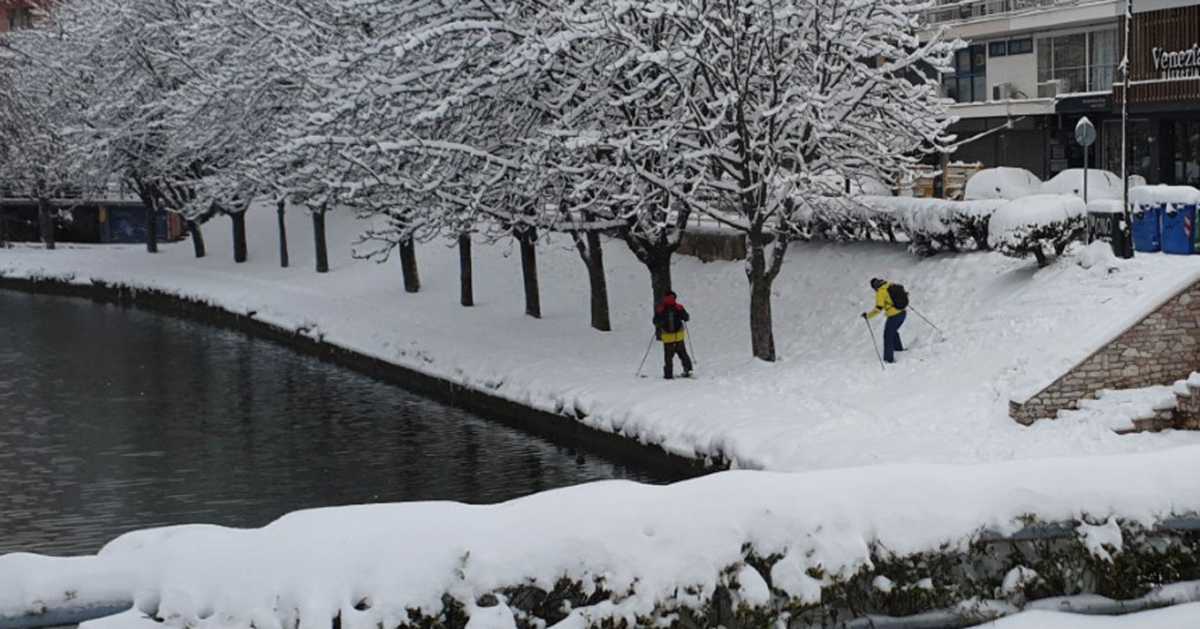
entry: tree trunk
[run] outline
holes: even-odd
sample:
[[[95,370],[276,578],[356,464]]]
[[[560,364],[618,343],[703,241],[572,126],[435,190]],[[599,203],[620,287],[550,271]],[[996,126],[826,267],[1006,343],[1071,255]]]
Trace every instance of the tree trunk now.
[[[287,268],[289,265],[289,258],[285,218],[286,206],[286,201],[281,199],[277,204],[279,242],[280,262],[282,268]]]
[[[193,243],[194,249],[194,254],[196,258],[204,258],[206,255],[206,248],[200,225],[195,220],[188,220],[186,224],[188,232]]]
[[[750,258],[746,273],[750,284],[750,319],[752,350],[754,357],[773,363],[776,358],[774,344],[771,305],[771,285],[773,280],[767,268],[764,244],[748,236],[749,254]]]
[[[652,302],[652,307],[657,306],[667,292],[672,290],[672,279],[670,263],[670,254],[663,256],[656,256],[646,264],[650,274],[653,295]]]
[[[316,267],[316,273],[327,273],[329,270],[325,220],[326,208],[322,207],[312,212],[312,217],[315,249]]]
[[[588,271],[590,292],[591,324],[594,329],[602,331],[611,331],[610,314],[603,257],[603,250],[600,235],[597,231],[589,231],[585,234],[571,233],[578,251]]]
[[[234,248],[234,258],[236,263],[244,263],[247,259],[247,250],[245,220],[245,211],[231,214],[233,242]]]
[[[52,209],[49,199],[43,198],[38,198],[39,229],[41,238],[47,250],[54,250],[56,247]]]
[[[145,224],[146,244],[147,252],[152,253],[157,253],[158,249],[157,243],[158,235],[157,210],[154,203],[146,204],[145,215]]]
[[[405,291],[409,293],[417,293],[420,289],[420,283],[417,260],[415,253],[415,243],[413,237],[409,237],[402,240],[399,245],[399,251]]]
[[[653,241],[632,235],[626,234],[624,238],[629,248],[634,254],[647,268],[650,275],[652,295],[650,305],[651,309],[655,308],[666,293],[671,290],[672,284],[670,264],[671,256],[677,247],[664,240]]]
[[[536,259],[536,247],[537,232],[535,227],[526,227],[518,230],[517,237],[520,247],[526,310],[527,315],[536,318],[541,318],[540,299]]]
[[[470,307],[474,305],[473,291],[471,238],[469,234],[460,234],[458,237],[458,243],[460,263],[460,274],[461,294],[460,301],[462,306],[466,307]]]
[[[589,230],[587,239],[591,261],[588,266],[590,283],[591,303],[591,322],[593,328],[602,331],[611,331],[610,312],[601,238],[599,232]]]

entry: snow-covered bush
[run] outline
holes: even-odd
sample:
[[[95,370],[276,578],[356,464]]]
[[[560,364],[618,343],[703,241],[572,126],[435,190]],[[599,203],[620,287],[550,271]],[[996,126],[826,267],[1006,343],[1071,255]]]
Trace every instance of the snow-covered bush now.
[[[959,251],[972,248],[988,250],[988,225],[992,214],[1009,202],[1003,199],[992,199],[969,201],[956,201],[941,199],[905,197],[863,197],[856,198],[857,203],[866,208],[869,215],[888,219],[874,218],[876,223],[886,223],[909,237],[911,251],[916,255],[927,256],[943,251]]]
[[[1061,255],[1069,243],[1082,237],[1086,228],[1086,207],[1082,199],[1071,195],[1036,195],[1011,202],[999,210],[991,217],[988,234],[990,244],[995,249],[1006,255],[1019,258],[1033,255],[1041,268],[1048,264],[1051,256]]]
[[[1043,182],[1031,172],[1023,168],[1007,167],[997,167],[982,170],[973,175],[966,183],[964,195],[965,200],[1000,199],[1011,200],[1027,196],[1038,194],[1042,188]]]

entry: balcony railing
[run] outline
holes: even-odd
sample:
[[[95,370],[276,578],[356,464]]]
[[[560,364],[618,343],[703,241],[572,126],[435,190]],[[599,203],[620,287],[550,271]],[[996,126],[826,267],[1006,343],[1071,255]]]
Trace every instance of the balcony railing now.
[[[1088,0],[968,0],[941,4],[925,12],[925,23],[931,26],[955,22],[969,21],[1027,11],[1084,4]]]

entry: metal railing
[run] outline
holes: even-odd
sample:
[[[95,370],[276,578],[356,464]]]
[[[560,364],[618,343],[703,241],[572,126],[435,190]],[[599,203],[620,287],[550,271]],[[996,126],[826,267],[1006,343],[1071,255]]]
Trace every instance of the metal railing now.
[[[1065,7],[1088,3],[1091,0],[965,0],[940,4],[926,11],[924,15],[925,23],[930,26],[956,22],[963,22],[1021,12],[1058,7]]]

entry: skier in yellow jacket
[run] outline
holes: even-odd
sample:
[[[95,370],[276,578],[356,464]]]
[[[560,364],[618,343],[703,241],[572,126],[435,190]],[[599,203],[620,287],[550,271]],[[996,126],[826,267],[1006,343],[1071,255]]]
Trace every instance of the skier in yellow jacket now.
[[[683,377],[691,377],[693,368],[691,359],[686,349],[686,328],[685,324],[690,318],[688,312],[676,299],[676,293],[668,291],[661,302],[656,306],[653,320],[656,330],[656,336],[663,343],[664,353],[664,379],[673,379],[674,356],[679,356],[684,370]]]
[[[878,278],[873,278],[870,282],[871,287],[876,291],[875,309],[861,314],[864,319],[872,319],[881,312],[885,314],[886,318],[884,329],[884,351],[883,360],[888,363],[895,363],[894,352],[905,351],[898,331],[906,319],[907,296],[903,295],[905,302],[901,304],[895,304],[890,289],[893,284]]]

